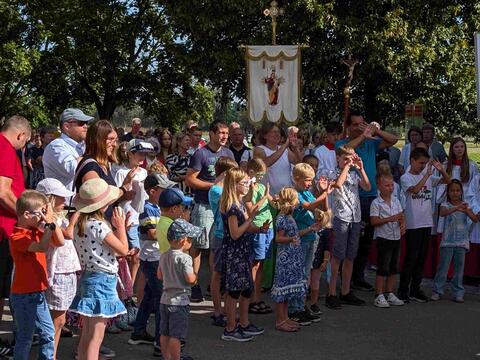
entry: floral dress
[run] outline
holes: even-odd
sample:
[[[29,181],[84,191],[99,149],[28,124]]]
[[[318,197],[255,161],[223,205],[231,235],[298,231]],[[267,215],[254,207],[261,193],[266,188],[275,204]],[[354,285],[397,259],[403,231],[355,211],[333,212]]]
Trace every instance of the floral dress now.
[[[277,243],[277,252],[275,273],[271,293],[272,300],[276,303],[284,302],[296,298],[300,298],[304,296],[306,292],[306,281],[303,252],[300,245],[295,245],[292,243]],[[298,236],[298,228],[292,216],[288,215],[278,215],[276,226],[277,231],[283,230],[287,237]]]
[[[252,257],[251,234],[246,232],[237,240],[232,239],[228,225],[228,217],[232,216],[236,216],[238,220],[238,226],[241,226],[245,221],[245,209],[243,205],[233,204],[226,214],[222,214],[222,218],[224,225],[225,232],[222,244],[223,265],[222,268],[222,289],[226,291],[243,291],[249,289],[253,289],[253,280],[251,274]]]

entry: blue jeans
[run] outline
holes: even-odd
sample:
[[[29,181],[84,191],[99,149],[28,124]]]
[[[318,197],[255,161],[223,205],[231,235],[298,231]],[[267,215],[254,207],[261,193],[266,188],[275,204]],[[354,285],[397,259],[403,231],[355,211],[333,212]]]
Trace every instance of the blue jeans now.
[[[155,262],[141,261],[140,268],[144,275],[146,280],[143,299],[139,307],[136,319],[134,325],[134,334],[139,334],[146,330],[146,328],[150,314],[153,312],[155,313],[155,337],[157,344],[160,344],[160,302],[162,294],[162,287],[163,289],[162,281],[159,280],[156,275],[159,262]]]
[[[13,309],[16,330],[15,337],[14,360],[27,360],[29,357],[34,333],[36,332],[39,336],[39,359],[53,359],[54,349],[54,327],[47,304],[44,292],[35,292],[26,294],[10,294],[10,304]]]
[[[304,262],[305,268],[305,273],[306,279],[308,279],[311,271],[314,253],[314,241],[310,241],[306,242],[301,242],[301,246],[303,253]],[[305,305],[305,297],[301,297],[292,299],[288,303],[288,313],[291,314],[295,312],[304,311]]]
[[[462,247],[440,247],[440,258],[437,272],[434,279],[433,288],[434,292],[440,295],[444,293],[444,287],[447,279],[448,271],[453,258],[454,274],[451,280],[452,297],[463,297],[464,294],[463,279],[466,249]]]

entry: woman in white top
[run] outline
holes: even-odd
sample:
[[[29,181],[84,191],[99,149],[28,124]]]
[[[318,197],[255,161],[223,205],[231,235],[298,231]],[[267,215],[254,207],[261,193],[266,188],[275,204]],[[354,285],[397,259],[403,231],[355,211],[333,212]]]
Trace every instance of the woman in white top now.
[[[413,125],[409,130],[407,134],[408,143],[402,148],[399,160],[399,170],[401,174],[405,173],[410,164],[410,154],[412,150],[416,148],[417,144],[422,141],[422,133],[421,129]]]
[[[296,143],[296,137],[288,137],[285,142],[281,144],[282,133],[280,128],[276,123],[266,122],[262,127],[260,133],[260,141],[261,145],[254,148],[253,156],[260,158],[264,161],[267,166],[267,175],[266,180],[269,184],[271,194],[278,194],[283,187],[292,185],[291,174],[291,164],[295,164],[301,161],[302,155],[298,150]]]

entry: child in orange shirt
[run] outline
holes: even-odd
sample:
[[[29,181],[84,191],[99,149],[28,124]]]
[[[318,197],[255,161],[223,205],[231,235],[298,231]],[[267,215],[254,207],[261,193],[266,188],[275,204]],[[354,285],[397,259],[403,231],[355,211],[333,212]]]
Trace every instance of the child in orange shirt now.
[[[39,357],[47,359],[53,359],[54,349],[54,329],[44,293],[48,286],[46,263],[46,253],[50,245],[57,246],[63,246],[64,240],[61,228],[55,225],[52,208],[45,195],[33,190],[26,190],[16,202],[16,210],[18,221],[9,240],[11,253],[15,266],[10,298],[10,303],[13,310],[16,328],[14,353],[16,359],[28,359],[35,329],[38,330],[40,340]]]

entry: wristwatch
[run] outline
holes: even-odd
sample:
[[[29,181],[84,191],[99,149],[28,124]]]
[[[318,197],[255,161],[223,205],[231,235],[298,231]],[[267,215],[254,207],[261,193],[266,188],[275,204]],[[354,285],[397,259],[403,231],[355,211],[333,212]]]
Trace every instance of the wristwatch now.
[[[54,223],[45,223],[45,228],[47,228],[53,231],[56,229],[56,224]]]

